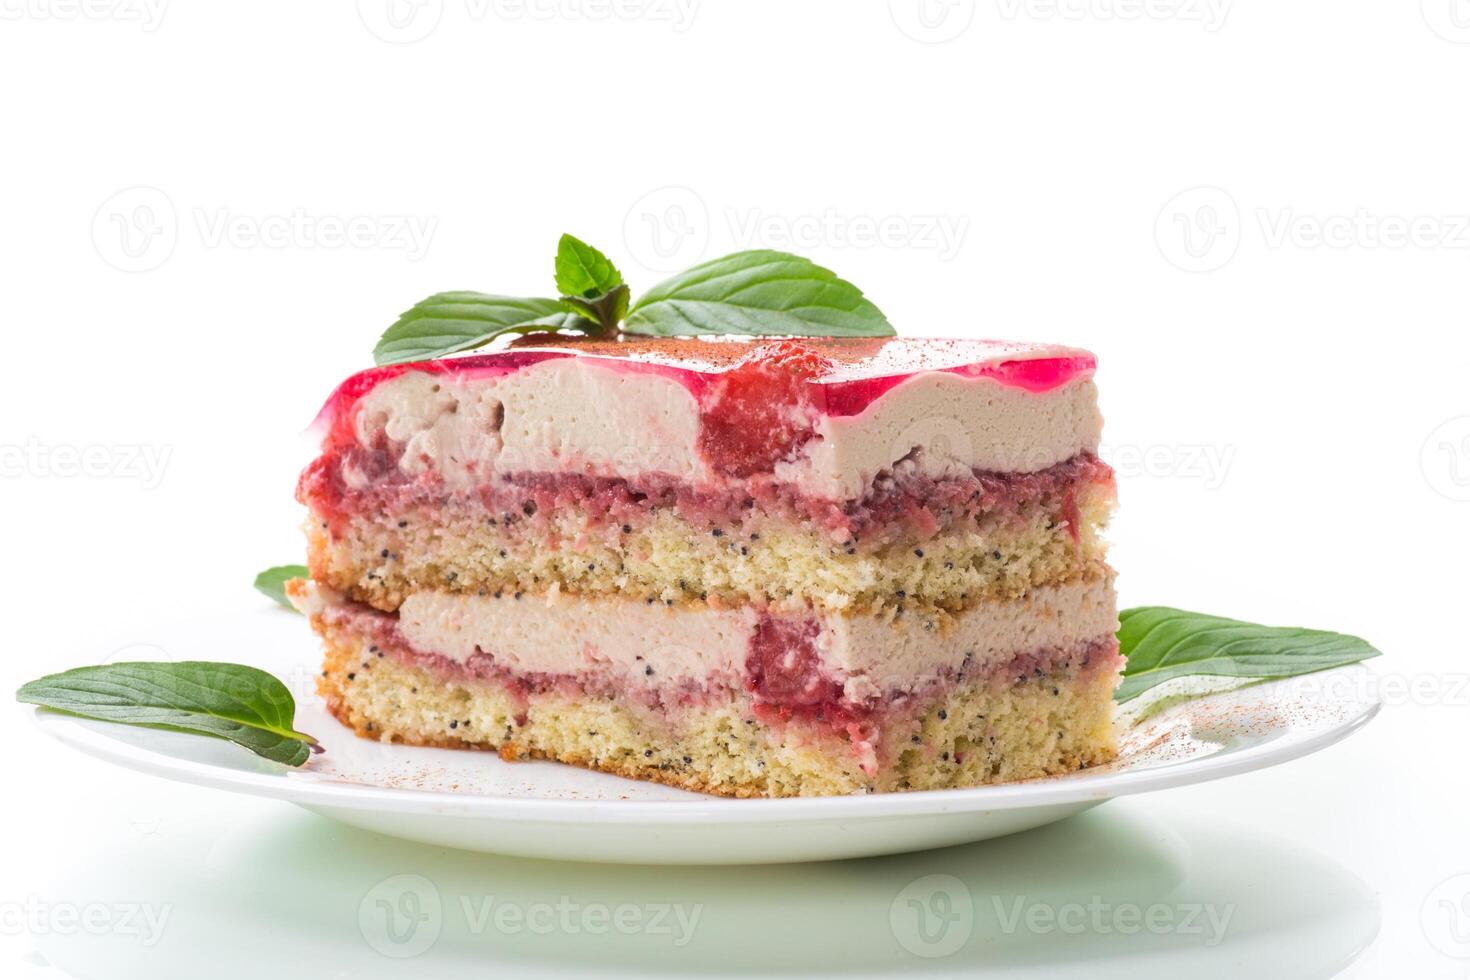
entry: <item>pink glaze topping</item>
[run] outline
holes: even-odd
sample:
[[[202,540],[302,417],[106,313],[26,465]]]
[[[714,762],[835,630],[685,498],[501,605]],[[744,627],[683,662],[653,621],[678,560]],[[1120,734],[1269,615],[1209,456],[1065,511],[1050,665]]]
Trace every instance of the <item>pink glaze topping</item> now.
[[[409,371],[443,374],[462,380],[503,375],[552,358],[584,357],[627,371],[656,373],[680,381],[705,408],[734,394],[742,408],[764,398],[779,397],[785,404],[802,403],[821,415],[842,416],[857,415],[893,387],[916,374],[938,372],[992,379],[1006,386],[1041,394],[1092,374],[1096,360],[1089,352],[1060,346],[993,340],[904,338],[806,338],[791,340],[741,337],[687,338],[624,337],[610,342],[531,334],[493,352],[372,368],[346,379],[330,396],[316,420],[332,442],[350,434],[351,408],[375,386]],[[774,381],[777,372],[789,372],[789,379]]]

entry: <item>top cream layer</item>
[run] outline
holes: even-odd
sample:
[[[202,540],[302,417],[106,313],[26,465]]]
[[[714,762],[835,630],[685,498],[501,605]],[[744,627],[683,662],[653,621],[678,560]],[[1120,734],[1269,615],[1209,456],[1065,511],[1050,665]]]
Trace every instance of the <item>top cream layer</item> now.
[[[522,472],[571,473],[632,479],[649,473],[670,476],[702,488],[719,488],[731,482],[708,465],[698,448],[702,418],[699,389],[672,373],[627,369],[627,362],[601,357],[555,357],[499,373],[408,370],[376,383],[356,404],[352,433],[362,446],[372,446],[381,433],[406,448],[400,465],[412,475],[435,471],[450,487],[469,489],[495,475]],[[876,475],[911,454],[924,475],[939,478],[973,471],[1034,472],[1098,447],[1101,422],[1089,369],[1043,391],[990,376],[932,369],[887,382],[860,410],[849,414],[819,413],[809,420],[816,434],[791,459],[776,463],[771,476],[810,496],[841,501],[861,497]]]

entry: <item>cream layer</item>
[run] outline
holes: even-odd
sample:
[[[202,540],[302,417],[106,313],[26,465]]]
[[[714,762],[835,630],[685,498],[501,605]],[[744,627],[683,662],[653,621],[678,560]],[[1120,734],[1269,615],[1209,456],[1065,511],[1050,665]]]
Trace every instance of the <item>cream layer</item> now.
[[[1023,599],[984,603],[940,622],[916,615],[881,617],[822,613],[774,614],[749,606],[722,610],[621,599],[547,594],[456,595],[439,591],[410,594],[398,610],[397,633],[414,650],[464,664],[477,655],[489,655],[497,668],[516,674],[573,676],[593,673],[630,688],[740,686],[750,667],[752,651],[762,647],[758,635],[801,636],[802,657],[814,655],[817,662],[790,666],[839,686],[845,700],[856,703],[895,693],[913,691],[963,670],[982,673],[1038,651],[1070,650],[1113,634],[1117,627],[1114,590],[1110,577],[1035,589]],[[330,589],[313,584],[303,605],[312,616],[355,607]]]
[[[627,370],[615,360],[567,357],[541,361],[508,373],[464,377],[412,370],[380,383],[362,397],[353,428],[357,442],[366,450],[386,439],[405,448],[398,466],[411,477],[435,473],[452,489],[473,489],[497,474],[565,472],[632,479],[657,473],[700,487],[718,487],[730,481],[713,470],[700,451],[701,405],[689,387],[662,373]],[[878,474],[904,459],[914,458],[925,477],[942,478],[975,472],[1036,472],[1098,447],[1101,423],[1091,375],[1083,375],[1048,391],[1031,391],[982,376],[927,371],[901,380],[854,415],[821,414],[810,420],[815,436],[790,460],[777,463],[771,476],[810,496],[830,500],[858,499]],[[366,486],[367,475],[344,473],[348,488]]]

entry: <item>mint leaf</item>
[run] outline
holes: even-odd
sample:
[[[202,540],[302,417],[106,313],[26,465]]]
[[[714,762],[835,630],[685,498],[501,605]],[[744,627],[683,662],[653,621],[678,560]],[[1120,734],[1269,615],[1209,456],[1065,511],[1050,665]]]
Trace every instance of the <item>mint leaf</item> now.
[[[598,250],[568,234],[563,234],[559,240],[555,263],[555,280],[557,288],[564,297],[593,300],[603,296],[623,285],[621,274],[607,257]]]
[[[567,310],[560,300],[547,298],[520,298],[465,291],[439,293],[422,301],[406,312],[384,332],[373,352],[376,364],[382,365],[426,360],[481,346],[502,334],[535,332],[541,330],[579,330],[591,324],[580,316]]]
[[[603,253],[570,235],[564,233],[559,241],[555,264],[555,281],[564,307],[576,314],[586,317],[598,325],[597,335],[610,336],[616,333],[627,310],[630,296],[629,287],[624,284],[620,273]]]
[[[606,294],[593,300],[570,296],[561,297],[564,306],[572,312],[590,319],[598,325],[597,332],[599,336],[610,336],[618,332],[621,322],[627,311],[629,300],[629,286],[621,285]]]
[[[736,253],[695,266],[653,287],[634,304],[623,325],[626,332],[662,336],[713,334],[828,336],[891,336],[895,332],[881,312],[855,286],[805,258],[779,251],[757,250]]]
[[[257,575],[254,581],[254,588],[286,608],[294,611],[294,607],[287,598],[284,590],[286,582],[293,579],[310,577],[308,569],[301,565],[283,565],[266,569]]]
[[[126,662],[79,668],[33,680],[17,690],[16,700],[77,716],[144,727],[193,733],[227,739],[265,758],[290,766],[302,766],[317,743],[313,737],[293,730],[295,703],[284,683],[259,669],[236,664],[205,662]]]
[[[1258,679],[1275,679],[1311,673],[1379,656],[1381,652],[1358,637],[1331,632],[1296,628],[1271,627],[1165,607],[1138,607],[1120,612],[1119,643],[1127,662],[1115,699],[1123,703],[1166,681],[1185,676],[1204,675]]]

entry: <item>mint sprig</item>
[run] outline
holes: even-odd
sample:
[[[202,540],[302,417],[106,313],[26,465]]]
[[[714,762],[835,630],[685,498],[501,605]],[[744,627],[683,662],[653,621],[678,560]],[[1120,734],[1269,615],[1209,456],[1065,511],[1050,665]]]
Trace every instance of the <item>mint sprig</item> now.
[[[894,330],[876,306],[854,285],[803,257],[772,250],[743,251],[703,263],[658,284],[635,302],[617,267],[602,251],[565,233],[558,244],[554,267],[558,298],[523,298],[462,291],[437,294],[415,305],[384,332],[373,353],[379,365],[427,360],[480,347],[505,334],[543,332],[609,338],[619,335],[678,336],[733,334],[756,336],[893,336]]]
[[[566,297],[593,299],[606,294],[624,284],[621,274],[602,252],[568,234],[563,234],[559,240],[555,263],[555,280],[558,290]]]
[[[320,751],[316,738],[293,729],[295,702],[283,682],[263,671],[236,663],[194,662],[127,662],[77,668],[27,682],[16,692],[16,700],[75,716],[142,727],[199,734],[229,740],[268,760],[291,766],[303,765],[313,750]]]
[[[1271,627],[1167,607],[1139,607],[1121,611],[1118,636],[1121,651],[1127,660],[1122,682],[1114,694],[1117,702],[1126,702],[1167,681],[1186,676],[1210,676],[1268,680],[1303,675],[1369,659],[1382,654],[1362,638],[1333,632],[1298,628]]]
[[[555,278],[562,304],[571,312],[595,322],[597,334],[606,335],[616,333],[628,309],[630,290],[623,282],[621,274],[602,252],[568,234],[563,234],[559,242],[555,263]]]

